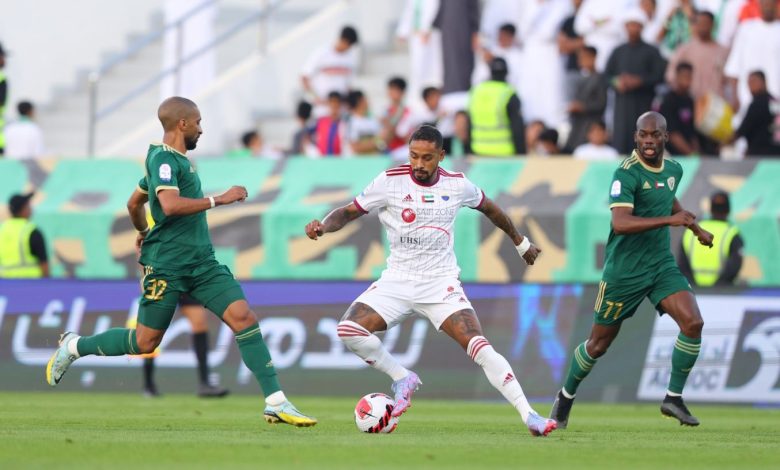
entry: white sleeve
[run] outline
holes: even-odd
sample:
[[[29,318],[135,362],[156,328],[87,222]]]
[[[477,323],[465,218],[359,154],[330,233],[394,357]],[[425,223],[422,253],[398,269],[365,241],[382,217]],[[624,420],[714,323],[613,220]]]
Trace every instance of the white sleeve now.
[[[311,77],[318,71],[323,53],[323,49],[318,49],[307,59],[302,70],[302,75],[306,77]]]
[[[372,181],[360,194],[356,196],[353,202],[360,211],[367,214],[373,210],[385,207],[387,200],[387,175],[383,172]]]
[[[474,209],[481,207],[485,199],[485,194],[481,189],[464,176],[463,193],[461,197],[461,206],[465,206]]]
[[[740,77],[743,57],[741,34],[742,28],[738,28],[723,71],[724,76],[737,79]]]

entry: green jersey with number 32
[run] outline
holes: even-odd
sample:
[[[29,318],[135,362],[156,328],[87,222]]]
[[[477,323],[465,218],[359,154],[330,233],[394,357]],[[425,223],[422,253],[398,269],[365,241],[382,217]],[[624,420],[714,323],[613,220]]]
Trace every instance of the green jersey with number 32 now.
[[[660,168],[654,168],[644,163],[635,151],[630,158],[624,159],[614,174],[609,192],[610,198],[610,209],[618,207],[630,207],[634,216],[646,218],[670,216],[677,190],[683,174],[682,166],[674,160],[665,158]],[[664,263],[674,260],[670,247],[670,231],[668,226],[632,234],[616,234],[610,225],[610,231],[606,249],[603,279],[609,281],[632,280],[639,279],[653,272]]]

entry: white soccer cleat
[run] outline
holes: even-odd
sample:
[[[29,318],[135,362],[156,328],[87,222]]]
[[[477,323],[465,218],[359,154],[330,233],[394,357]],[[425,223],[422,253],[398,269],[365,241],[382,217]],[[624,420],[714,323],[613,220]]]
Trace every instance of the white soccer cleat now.
[[[417,374],[410,371],[408,375],[404,378],[394,382],[392,385],[392,389],[394,393],[395,402],[392,413],[391,412],[392,417],[397,417],[404,413],[411,405],[411,397],[414,391],[416,391],[422,383]]]
[[[557,422],[553,419],[543,418],[535,412],[531,412],[528,417],[526,424],[531,434],[537,437],[542,436],[544,437],[548,435],[557,428]]]
[[[53,387],[58,384],[70,366],[79,356],[69,353],[68,346],[71,341],[78,340],[79,336],[71,332],[64,332],[60,337],[59,342],[59,346],[52,356],[47,365],[46,372],[46,379],[48,384]]]

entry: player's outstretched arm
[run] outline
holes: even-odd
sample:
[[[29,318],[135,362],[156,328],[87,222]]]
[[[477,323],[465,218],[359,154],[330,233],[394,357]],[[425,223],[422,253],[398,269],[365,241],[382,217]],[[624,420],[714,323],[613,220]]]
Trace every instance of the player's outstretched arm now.
[[[197,198],[197,199],[181,197],[177,189],[166,189],[160,190],[157,194],[162,210],[166,216],[180,216],[189,215],[204,211],[217,206],[231,204],[235,202],[244,201],[248,194],[246,188],[242,186],[232,186],[229,190],[217,196],[211,197]]]
[[[633,215],[633,207],[628,207],[618,206],[611,209],[612,214],[611,221],[613,231],[617,234],[633,234],[642,232],[667,226],[683,226],[688,227],[694,223],[696,216],[692,213],[686,210],[682,209],[674,213],[670,216],[660,217],[642,217]]]
[[[326,233],[338,231],[351,221],[357,219],[363,214],[354,203],[351,203],[333,210],[325,218],[322,222],[316,219],[307,224],[305,228],[306,235],[312,240],[316,240]]]
[[[699,224],[694,221],[694,222],[687,226],[697,237],[698,241],[703,245],[712,248],[713,244],[714,235],[711,233],[703,229]],[[675,198],[673,203],[672,214],[675,214],[684,210],[677,198]]]
[[[487,218],[497,227],[503,231],[511,238],[519,253],[528,265],[533,265],[536,259],[542,250],[534,245],[525,237],[519,234],[509,216],[497,205],[490,199],[486,197],[477,209],[486,215]]]

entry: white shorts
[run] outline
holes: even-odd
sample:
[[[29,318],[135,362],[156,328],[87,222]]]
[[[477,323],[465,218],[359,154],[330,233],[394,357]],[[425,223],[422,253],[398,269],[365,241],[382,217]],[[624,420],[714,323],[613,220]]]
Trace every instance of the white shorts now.
[[[455,278],[440,278],[424,281],[401,280],[393,279],[392,276],[383,275],[380,279],[375,282],[353,302],[367,304],[384,319],[389,329],[413,314],[417,313],[429,319],[438,331],[443,323],[451,314],[461,310],[473,308],[465,293],[459,280]]]

